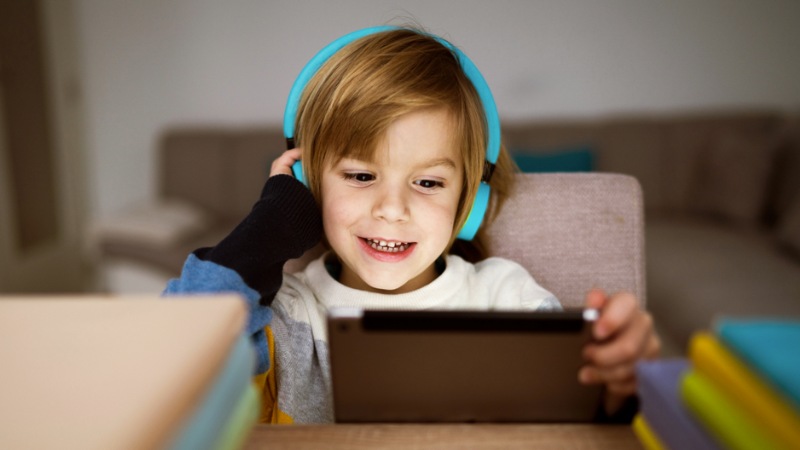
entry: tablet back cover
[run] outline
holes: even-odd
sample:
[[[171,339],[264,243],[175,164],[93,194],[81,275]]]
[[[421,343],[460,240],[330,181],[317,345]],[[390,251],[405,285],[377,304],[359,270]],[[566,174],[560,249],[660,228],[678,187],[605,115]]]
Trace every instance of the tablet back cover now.
[[[335,414],[337,422],[472,422],[589,422],[596,416],[602,388],[582,386],[577,380],[579,368],[583,365],[582,348],[590,339],[590,326],[583,318],[580,311],[552,313],[472,312],[409,312],[365,311],[363,317],[329,318],[329,335]]]

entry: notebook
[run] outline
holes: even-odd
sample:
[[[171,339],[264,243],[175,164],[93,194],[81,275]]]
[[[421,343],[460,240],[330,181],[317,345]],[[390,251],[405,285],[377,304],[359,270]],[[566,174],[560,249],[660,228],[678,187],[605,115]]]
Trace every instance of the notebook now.
[[[586,422],[595,419],[600,403],[602,390],[601,386],[583,386],[578,381],[578,370],[585,364],[581,350],[591,338],[591,325],[598,315],[597,310],[576,310],[557,312],[465,311],[375,311],[349,308],[332,310],[327,319],[335,414],[336,422]]]
[[[229,295],[211,298],[193,297],[166,299],[150,296],[113,298],[96,296],[0,297],[0,359],[3,365],[0,388],[0,448],[118,449],[163,448],[171,441],[208,395],[234,351],[247,319],[246,304],[238,297]],[[252,361],[246,360],[245,367],[252,367]]]

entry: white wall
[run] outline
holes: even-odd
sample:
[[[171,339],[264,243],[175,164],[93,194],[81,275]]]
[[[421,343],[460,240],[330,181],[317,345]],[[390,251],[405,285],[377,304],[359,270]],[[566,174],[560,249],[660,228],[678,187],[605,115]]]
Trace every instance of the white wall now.
[[[791,0],[681,0],[661,3],[632,0],[581,1],[439,0],[258,1],[254,0],[77,0],[79,41],[83,61],[91,216],[104,215],[152,196],[155,190],[154,144],[158,131],[175,123],[277,124],[281,121],[284,102],[294,77],[313,54],[332,39],[354,29],[411,17],[428,29],[455,42],[475,61],[492,87],[503,119],[598,115],[612,113],[760,106],[794,109],[800,105],[800,4]]]

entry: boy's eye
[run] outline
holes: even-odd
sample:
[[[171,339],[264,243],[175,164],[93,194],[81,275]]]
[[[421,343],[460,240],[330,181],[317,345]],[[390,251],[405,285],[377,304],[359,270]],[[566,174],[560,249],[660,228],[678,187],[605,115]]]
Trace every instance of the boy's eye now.
[[[416,184],[422,188],[430,190],[432,189],[444,187],[444,183],[440,181],[428,179],[421,179],[423,180],[418,180],[413,183]]]
[[[364,172],[352,172],[348,173],[344,173],[344,179],[349,181],[351,180],[356,181],[360,183],[366,183],[374,180],[376,178],[372,174]]]

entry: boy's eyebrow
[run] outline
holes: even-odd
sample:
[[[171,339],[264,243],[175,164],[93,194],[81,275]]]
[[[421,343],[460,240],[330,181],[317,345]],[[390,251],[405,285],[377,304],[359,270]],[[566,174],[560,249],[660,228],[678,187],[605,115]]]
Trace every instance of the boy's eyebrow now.
[[[419,165],[419,167],[427,169],[428,168],[443,166],[456,170],[457,166],[454,160],[448,157],[442,157],[422,162]],[[339,164],[340,163],[347,160],[370,164],[376,162],[364,159],[349,157],[343,157],[339,160]]]
[[[439,166],[445,166],[454,169],[458,168],[457,167],[454,161],[450,158],[446,157],[443,157],[424,162],[421,166],[425,168],[429,168]]]

